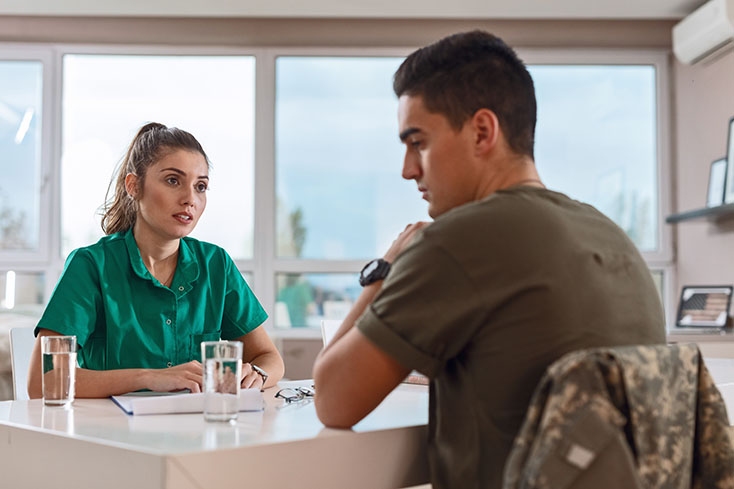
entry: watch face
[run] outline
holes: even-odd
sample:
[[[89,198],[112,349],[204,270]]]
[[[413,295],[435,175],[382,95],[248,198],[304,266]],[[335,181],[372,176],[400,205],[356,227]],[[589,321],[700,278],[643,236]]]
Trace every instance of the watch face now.
[[[362,276],[365,277],[369,276],[372,273],[376,270],[378,266],[378,260],[374,260],[369,263],[366,266],[363,271]]]

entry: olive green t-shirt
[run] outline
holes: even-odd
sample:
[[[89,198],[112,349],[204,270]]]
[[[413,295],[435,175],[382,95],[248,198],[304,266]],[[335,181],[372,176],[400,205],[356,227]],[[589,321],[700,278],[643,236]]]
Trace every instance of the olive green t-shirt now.
[[[200,358],[200,343],[204,341],[239,338],[257,327],[268,317],[228,254],[220,247],[191,238],[181,238],[176,271],[170,287],[164,286],[150,274],[143,262],[132,232],[128,231],[103,237],[95,244],[73,251],[68,258],[63,272],[36,329],[48,329],[64,335],[76,335],[79,346],[78,361],[81,367],[96,370],[106,370],[130,368],[165,368]]]
[[[360,332],[407,368],[419,370],[431,379],[429,413],[429,461],[434,489],[500,488],[504,463],[524,416],[529,400],[546,367],[567,352],[589,347],[665,343],[663,309],[648,268],[633,244],[620,228],[594,208],[552,191],[531,187],[518,187],[497,192],[485,199],[458,207],[437,218],[395,261],[379,295],[356,324]]]

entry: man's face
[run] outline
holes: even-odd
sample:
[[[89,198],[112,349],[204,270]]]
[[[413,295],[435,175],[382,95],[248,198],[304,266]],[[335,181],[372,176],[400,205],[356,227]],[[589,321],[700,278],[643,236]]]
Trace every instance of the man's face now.
[[[429,203],[428,214],[434,218],[453,208],[475,200],[478,181],[474,155],[474,136],[470,124],[466,123],[458,133],[451,127],[447,118],[439,113],[430,113],[425,107],[421,96],[402,95],[399,100],[398,118],[400,138],[406,146],[406,150],[402,174],[403,178],[415,180],[423,198]]]

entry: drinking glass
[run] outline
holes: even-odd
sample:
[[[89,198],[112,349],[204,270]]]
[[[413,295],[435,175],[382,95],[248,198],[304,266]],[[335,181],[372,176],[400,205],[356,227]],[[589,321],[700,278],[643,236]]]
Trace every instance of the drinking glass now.
[[[228,422],[237,419],[239,408],[239,399],[242,364],[242,343],[238,341],[213,341],[201,343],[203,371],[204,405],[204,418],[208,421],[221,421]]]
[[[77,361],[77,345],[76,336],[43,336],[41,340],[42,358],[42,388],[44,404],[51,406],[68,406],[74,401],[75,389],[75,376]]]

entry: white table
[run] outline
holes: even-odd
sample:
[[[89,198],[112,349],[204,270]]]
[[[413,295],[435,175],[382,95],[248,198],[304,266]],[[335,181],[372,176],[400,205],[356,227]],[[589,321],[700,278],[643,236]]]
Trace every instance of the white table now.
[[[44,406],[40,400],[0,402],[0,486],[14,489],[46,487],[52,483],[55,488],[188,489],[244,487],[263,488],[394,488],[427,483],[426,433],[428,397],[427,387],[402,384],[373,412],[351,430],[326,429],[317,419],[312,401],[286,405],[275,397],[276,387],[264,392],[267,406],[264,412],[241,413],[235,425],[204,422],[202,414],[128,416],[109,399],[78,399],[70,410]],[[281,387],[295,384],[281,382]]]

